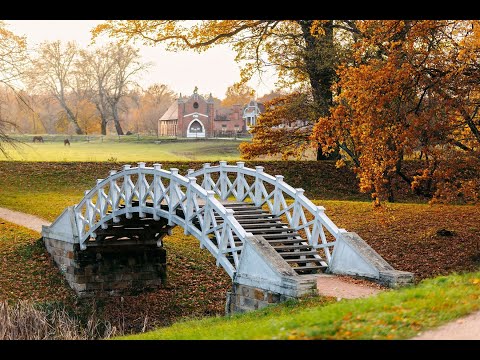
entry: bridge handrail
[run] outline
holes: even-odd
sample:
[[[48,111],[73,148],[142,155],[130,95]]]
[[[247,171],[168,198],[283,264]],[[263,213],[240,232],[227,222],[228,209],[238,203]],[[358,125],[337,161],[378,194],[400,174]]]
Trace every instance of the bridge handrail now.
[[[188,169],[188,176],[195,177],[203,177],[201,188],[212,190],[223,200],[233,195],[236,201],[244,201],[249,197],[258,207],[267,204],[272,214],[277,215],[285,215],[290,227],[296,230],[304,230],[309,244],[315,248],[324,250],[327,262],[331,260],[331,250],[345,230],[337,227],[326,214],[324,206],[317,206],[304,195],[304,190],[300,188],[294,188],[285,182],[283,176],[279,175],[273,176],[264,172],[264,166],[257,166],[253,169],[244,166],[244,162],[238,162],[234,165],[228,165],[226,161],[220,161],[219,165],[213,166],[206,162],[202,168],[198,170]],[[325,235],[324,228],[334,237],[335,241],[329,241]],[[231,181],[228,177],[227,173],[237,173],[236,179]],[[275,187],[272,191],[267,191],[264,182]],[[249,184],[244,176],[250,176],[255,179]],[[211,178],[211,174],[218,174],[218,179],[215,181]],[[309,213],[314,219],[308,221],[305,213]],[[290,197],[293,203],[287,204],[286,198]]]
[[[222,265],[230,276],[234,276],[239,259],[238,253],[243,247],[235,245],[234,235],[243,243],[246,237],[250,236],[234,217],[234,211],[226,208],[215,197],[215,192],[204,189],[196,183],[196,178],[190,176],[186,177],[179,174],[177,169],[173,168],[169,171],[161,168],[161,164],[156,164],[152,167],[146,167],[144,162],[140,162],[136,168],[126,164],[120,172],[112,170],[107,178],[97,180],[96,186],[85,192],[84,198],[74,206],[75,217],[81,249],[86,249],[86,240],[90,237],[96,237],[95,232],[99,227],[106,228],[108,220],[119,221],[118,216],[125,214],[128,218],[138,211],[140,217],[144,217],[146,213],[150,213],[157,221],[161,217],[167,218],[170,226],[179,225],[183,227],[186,234],[191,234],[200,240],[201,247],[207,248],[217,259],[217,265]],[[153,175],[153,180],[149,184],[144,175]],[[217,244],[213,243],[209,237],[214,234],[217,239]],[[162,200],[168,206],[168,210],[161,209]],[[233,256],[233,264],[226,258],[229,253]],[[132,206],[135,196],[139,202],[138,206]],[[220,216],[223,221],[220,225],[214,216]],[[177,215],[178,209],[183,210],[184,217]],[[153,206],[147,206],[147,199],[152,200]],[[168,179],[169,184],[165,186],[163,179]],[[132,182],[132,175],[136,175],[137,179]],[[123,179],[121,186],[116,182]],[[198,221],[199,228],[193,222]]]

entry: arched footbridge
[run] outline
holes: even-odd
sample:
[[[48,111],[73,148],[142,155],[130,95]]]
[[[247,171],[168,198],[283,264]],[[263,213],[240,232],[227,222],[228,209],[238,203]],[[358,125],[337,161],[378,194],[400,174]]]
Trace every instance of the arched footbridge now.
[[[155,278],[136,278],[130,273],[133,282],[124,281],[119,287],[122,278],[128,279],[125,273],[112,278],[109,272],[115,272],[115,257],[119,258],[120,248],[130,251],[143,247],[143,254],[136,254],[136,260],[126,259],[123,268],[135,266],[146,274],[145,268],[160,267],[163,279],[166,271],[164,257],[155,254],[149,261],[145,246],[162,248],[162,239],[176,226],[182,227],[185,233],[198,239],[200,246],[208,250],[233,281],[233,290],[227,297],[227,306],[233,311],[242,311],[268,303],[269,294],[276,294],[278,299],[294,297],[314,291],[314,274],[324,272],[362,276],[395,286],[412,281],[412,274],[396,271],[356,234],[337,227],[326,214],[324,207],[316,205],[305,196],[302,188],[294,188],[285,182],[283,176],[266,174],[262,166],[250,168],[239,162],[232,166],[221,160],[218,165],[204,164],[201,169],[191,169],[183,176],[177,168],[163,169],[161,163],[148,167],[141,161],[138,166],[124,165],[121,171],[112,170],[105,179],[98,179],[94,187],[87,191],[79,203],[66,209],[50,227],[44,227],[42,234],[47,248],[77,293],[87,295],[101,290],[113,292],[126,288],[128,284],[155,284]],[[94,277],[87,274],[103,277],[101,283],[89,286]],[[253,293],[259,290],[265,292],[263,300]],[[108,274],[115,284],[106,286]],[[109,248],[109,256],[98,252]],[[107,264],[101,262],[110,256],[111,261]],[[257,296],[257,303],[246,301]]]

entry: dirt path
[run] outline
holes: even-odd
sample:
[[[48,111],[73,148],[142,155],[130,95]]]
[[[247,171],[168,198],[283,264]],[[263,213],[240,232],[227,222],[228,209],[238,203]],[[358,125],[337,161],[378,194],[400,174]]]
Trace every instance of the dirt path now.
[[[426,331],[411,339],[414,340],[480,340],[480,312],[477,312],[460,319],[458,319],[439,327],[438,328]]]
[[[39,232],[42,230],[42,225],[50,225],[50,222],[46,220],[33,215],[27,214],[4,208],[0,207],[0,218],[10,222],[30,229]]]
[[[350,299],[371,296],[380,292],[383,288],[376,284],[366,280],[355,279],[345,276],[341,276],[322,274],[317,276],[317,287],[319,295],[336,297],[338,299]]]

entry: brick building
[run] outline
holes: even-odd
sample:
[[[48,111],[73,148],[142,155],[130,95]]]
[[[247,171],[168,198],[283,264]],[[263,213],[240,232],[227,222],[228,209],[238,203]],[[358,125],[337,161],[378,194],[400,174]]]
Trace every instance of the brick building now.
[[[246,106],[238,105],[234,105],[228,108],[215,109],[214,102],[212,95],[207,99],[197,93],[197,88],[194,92],[190,97],[184,97],[180,96],[167,110],[159,120],[158,124],[159,136],[172,136],[192,138],[205,138],[217,136],[246,133],[250,127],[256,123],[256,118],[261,112],[264,105],[253,100],[249,102]]]

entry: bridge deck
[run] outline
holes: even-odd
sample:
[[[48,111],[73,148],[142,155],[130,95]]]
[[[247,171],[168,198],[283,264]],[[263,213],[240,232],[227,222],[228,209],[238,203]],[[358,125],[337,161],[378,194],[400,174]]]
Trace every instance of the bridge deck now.
[[[302,238],[300,234],[291,228],[279,218],[273,215],[261,207],[256,206],[252,203],[234,203],[224,202],[224,206],[234,210],[234,215],[238,222],[243,226],[245,230],[255,235],[263,236],[265,239],[298,274],[309,274],[324,271],[328,265],[321,257],[317,251],[310,246],[306,240]],[[241,241],[236,241],[235,245],[241,245]],[[222,219],[218,219],[220,224]]]

